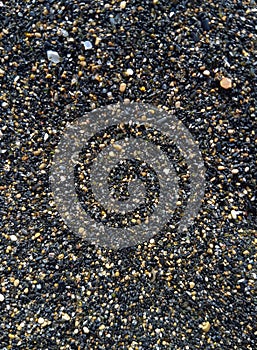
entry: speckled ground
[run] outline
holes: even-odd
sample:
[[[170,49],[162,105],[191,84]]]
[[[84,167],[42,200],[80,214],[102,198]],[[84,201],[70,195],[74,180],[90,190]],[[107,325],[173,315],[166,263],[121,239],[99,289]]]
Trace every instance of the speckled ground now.
[[[140,350],[159,349],[185,350],[190,349],[255,350],[257,342],[257,329],[256,325],[257,303],[256,161],[257,7],[256,1],[164,1],[160,0],[102,1],[13,1],[0,1],[0,193],[0,252],[0,345],[1,350],[15,349],[136,349]],[[118,251],[113,251],[89,245],[67,229],[56,210],[48,179],[52,157],[66,123],[93,109],[125,100],[149,103],[173,110],[176,116],[183,121],[199,144],[207,170],[206,177],[207,188],[202,208],[193,225],[183,237],[171,232],[140,245]],[[46,51],[57,51],[57,63],[50,62]]]

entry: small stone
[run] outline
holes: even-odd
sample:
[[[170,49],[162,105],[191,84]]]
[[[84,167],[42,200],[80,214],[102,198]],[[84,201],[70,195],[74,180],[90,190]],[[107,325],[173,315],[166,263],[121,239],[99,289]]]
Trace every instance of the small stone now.
[[[113,146],[114,149],[120,152],[121,150],[122,152],[122,146],[118,144],[114,143]]]
[[[84,45],[85,50],[89,50],[93,48],[91,47],[93,47],[91,42],[89,41],[85,41],[81,43]]]
[[[0,294],[0,302],[3,302],[5,298],[3,294]]]
[[[0,77],[2,77],[5,73],[6,72],[2,69],[0,69]]]
[[[203,75],[208,76],[210,76],[210,71],[208,70],[204,70],[203,73]]]
[[[15,279],[13,283],[16,288],[19,284],[21,282],[17,279]]]
[[[80,227],[78,231],[80,235],[81,234],[84,234],[85,233],[85,229],[82,227]]]
[[[237,174],[239,171],[239,169],[232,169],[231,173],[232,171],[232,174]]]
[[[33,154],[36,156],[40,155],[42,151],[41,147],[40,149],[34,151]]]
[[[178,108],[180,108],[181,104],[180,101],[176,101],[175,103],[175,107]]]
[[[124,93],[123,92],[126,90],[126,83],[121,83],[120,86],[120,92]]]
[[[201,325],[202,330],[207,333],[210,329],[211,325],[210,325],[209,321],[205,322]]]
[[[44,318],[40,317],[39,316],[38,322],[39,324],[43,324],[45,322]]]
[[[126,1],[121,1],[120,6],[121,9],[125,9],[126,5]]]
[[[126,71],[126,75],[128,76],[132,76],[134,73],[134,71],[130,68],[129,67]]]
[[[225,89],[228,89],[232,87],[232,80],[229,78],[222,78],[222,80],[220,82],[220,86]]]
[[[238,211],[234,210],[232,210],[231,213],[231,215],[233,219],[237,219]]]
[[[105,325],[100,325],[99,328],[99,330],[101,330],[105,329]]]
[[[69,34],[68,33],[65,29],[61,29],[61,33],[64,37],[68,37]]]
[[[13,234],[14,235],[10,235],[10,240],[13,241],[17,241],[17,236]]]
[[[39,169],[42,170],[46,168],[47,164],[45,163],[43,163],[39,165]]]
[[[47,53],[48,60],[54,63],[59,63],[61,60],[60,56],[59,56],[58,52],[50,50],[48,50]]]
[[[189,284],[189,285],[192,290],[195,286],[195,284],[192,280]]]
[[[201,24],[204,31],[209,31],[210,29],[209,21],[208,18],[204,18],[201,20]]]
[[[62,318],[62,320],[68,321],[72,318],[66,313],[63,313]]]
[[[90,332],[89,328],[85,326],[83,328],[83,332],[87,334]]]

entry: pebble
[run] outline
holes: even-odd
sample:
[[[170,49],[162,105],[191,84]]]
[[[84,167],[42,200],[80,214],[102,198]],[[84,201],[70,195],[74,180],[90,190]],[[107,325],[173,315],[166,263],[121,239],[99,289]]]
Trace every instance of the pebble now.
[[[58,63],[62,60],[61,59],[59,55],[58,52],[50,50],[47,51],[47,56],[48,60],[54,63]]]
[[[0,302],[3,302],[5,299],[4,295],[0,293]]]
[[[12,234],[11,236],[10,234],[10,240],[14,242],[18,240],[16,235]]]
[[[225,89],[230,89],[232,86],[232,80],[229,78],[225,78],[227,77],[223,78],[222,79],[220,82],[220,86]]]
[[[133,69],[129,68],[126,70],[126,75],[128,76],[132,76],[134,73]]]
[[[211,327],[211,325],[209,321],[204,322],[201,326],[202,330],[207,333],[207,331],[208,333]]]
[[[121,9],[125,9],[127,4],[126,1],[121,1],[120,6]]]
[[[88,327],[84,326],[83,328],[83,332],[86,334],[88,334],[90,331]]]
[[[195,286],[195,283],[194,282],[190,282],[189,285],[192,290]]]
[[[89,41],[83,41],[82,43],[84,46],[85,50],[91,50],[93,47],[92,43]]]
[[[232,210],[231,213],[231,215],[233,219],[237,219],[238,214],[242,213],[241,212],[241,211]]]
[[[203,73],[203,75],[208,76],[210,76],[210,71],[208,70],[204,70]]]
[[[38,323],[41,324],[43,324],[45,322],[44,318],[40,317],[38,319]]]
[[[123,92],[121,93],[125,92],[127,84],[126,86],[126,83],[121,83],[120,86],[120,92]]]
[[[62,320],[67,321],[68,321],[72,318],[66,313],[63,313],[62,316]]]

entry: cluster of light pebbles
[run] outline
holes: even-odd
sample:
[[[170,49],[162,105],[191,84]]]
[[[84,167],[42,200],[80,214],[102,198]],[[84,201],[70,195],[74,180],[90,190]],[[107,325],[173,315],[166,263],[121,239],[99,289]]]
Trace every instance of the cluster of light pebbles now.
[[[256,348],[257,280],[256,190],[257,12],[257,5],[255,0],[235,1],[168,1],[162,0],[58,1],[46,0],[32,1],[0,1],[0,176],[1,180],[0,229],[1,272],[0,277],[0,349],[136,349],[140,350],[157,349],[206,349],[252,350]],[[199,143],[207,170],[205,199],[195,224],[184,237],[170,233],[141,245],[116,252],[87,245],[66,228],[55,209],[48,178],[53,153],[66,123],[95,108],[125,100],[147,102],[170,109],[182,120]]]

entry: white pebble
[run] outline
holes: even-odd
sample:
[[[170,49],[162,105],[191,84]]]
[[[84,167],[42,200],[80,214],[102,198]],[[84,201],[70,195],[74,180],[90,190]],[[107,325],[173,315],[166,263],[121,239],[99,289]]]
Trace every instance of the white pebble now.
[[[88,328],[89,327],[84,326],[83,328],[83,332],[87,334],[90,332]]]
[[[59,55],[58,52],[50,50],[48,50],[47,53],[48,60],[54,63],[59,63],[61,60]]]
[[[237,219],[238,214],[242,212],[234,210],[233,210],[231,211],[231,215],[233,219]]]
[[[68,33],[65,29],[61,29],[61,32],[64,37],[68,37],[69,34]]]
[[[84,45],[85,50],[89,50],[93,48],[91,47],[93,47],[91,42],[89,41],[85,41],[81,43]]]
[[[43,324],[45,322],[44,318],[40,317],[39,316],[38,322],[39,324]]]
[[[130,68],[129,67],[126,71],[126,73],[128,76],[132,76],[134,73],[134,71]]]
[[[125,9],[126,5],[126,1],[121,1],[120,6],[121,9]]]
[[[14,235],[10,235],[10,240],[13,241],[17,241],[17,236],[13,234]]]
[[[0,294],[0,302],[3,302],[5,298],[3,294]]]
[[[68,321],[72,318],[66,313],[64,313],[62,316],[62,320]]]

